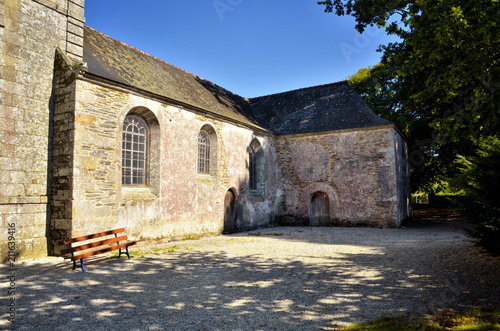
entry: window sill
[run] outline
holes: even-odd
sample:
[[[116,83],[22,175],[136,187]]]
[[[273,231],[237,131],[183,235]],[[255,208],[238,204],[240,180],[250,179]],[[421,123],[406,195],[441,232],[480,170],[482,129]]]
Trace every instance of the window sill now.
[[[122,186],[122,199],[126,200],[147,199],[154,199],[158,197],[152,193],[149,187],[133,186]]]

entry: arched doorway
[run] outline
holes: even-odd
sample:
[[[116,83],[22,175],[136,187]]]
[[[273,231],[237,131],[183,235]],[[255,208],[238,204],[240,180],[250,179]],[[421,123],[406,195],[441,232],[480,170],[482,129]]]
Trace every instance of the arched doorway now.
[[[235,232],[236,228],[235,224],[236,218],[236,207],[235,209],[236,201],[236,195],[231,189],[226,192],[224,200],[224,228],[223,233],[230,233]]]
[[[312,194],[310,205],[310,226],[329,226],[330,220],[330,206],[329,199],[328,195],[324,192],[319,191]]]

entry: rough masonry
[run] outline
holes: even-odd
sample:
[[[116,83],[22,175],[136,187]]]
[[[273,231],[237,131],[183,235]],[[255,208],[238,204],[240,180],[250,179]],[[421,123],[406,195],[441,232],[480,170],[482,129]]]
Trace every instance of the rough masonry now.
[[[84,25],[84,0],[0,0],[0,217],[2,233],[0,251],[3,260],[8,256],[8,229],[15,224],[16,256],[24,257],[57,254],[59,249],[53,244],[61,239],[125,226],[131,238],[141,240],[219,234],[277,225],[398,227],[411,215],[409,173],[405,138],[394,124],[376,116],[345,81],[250,99],[246,99],[212,83],[102,34]],[[137,119],[145,138],[128,152],[123,126],[131,118]],[[124,181],[128,156],[134,173],[142,175],[140,185]]]

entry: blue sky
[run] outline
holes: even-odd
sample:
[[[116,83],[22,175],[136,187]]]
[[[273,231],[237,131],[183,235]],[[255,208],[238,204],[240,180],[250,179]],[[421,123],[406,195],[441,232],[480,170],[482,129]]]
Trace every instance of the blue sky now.
[[[223,87],[244,97],[254,97],[343,80],[361,68],[371,66],[379,62],[382,53],[375,52],[378,45],[387,43],[395,38],[386,36],[384,31],[373,28],[369,29],[362,35],[356,32],[354,19],[348,16],[340,17],[330,13],[324,13],[324,7],[317,4],[316,0],[201,0],[195,1],[175,0],[85,0],[86,24],[92,28]]]

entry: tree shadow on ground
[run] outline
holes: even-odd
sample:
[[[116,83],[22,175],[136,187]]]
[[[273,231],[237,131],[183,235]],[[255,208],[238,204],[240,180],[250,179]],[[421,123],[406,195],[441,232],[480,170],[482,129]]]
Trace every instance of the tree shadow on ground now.
[[[94,259],[86,265],[87,272],[73,271],[69,263],[59,260],[50,264],[34,263],[18,269],[16,284],[16,313],[15,330],[39,329],[56,330],[69,328],[101,330],[115,329],[140,330],[148,329],[193,330],[229,329],[234,330],[260,330],[273,329],[302,330],[307,329],[324,330],[385,315],[413,313],[433,313],[446,308],[457,308],[498,303],[500,296],[498,276],[500,270],[498,260],[477,253],[469,254],[471,247],[458,232],[454,235],[409,229],[393,230],[337,228],[275,228],[243,234],[213,238],[225,242],[227,247],[220,251],[215,247],[197,251],[187,246],[170,253],[166,250],[129,260],[105,257]],[[248,253],[237,255],[231,254],[232,245],[246,245]],[[302,250],[298,253],[287,253],[288,246],[299,243]],[[264,236],[266,240],[254,242],[255,236]]]

